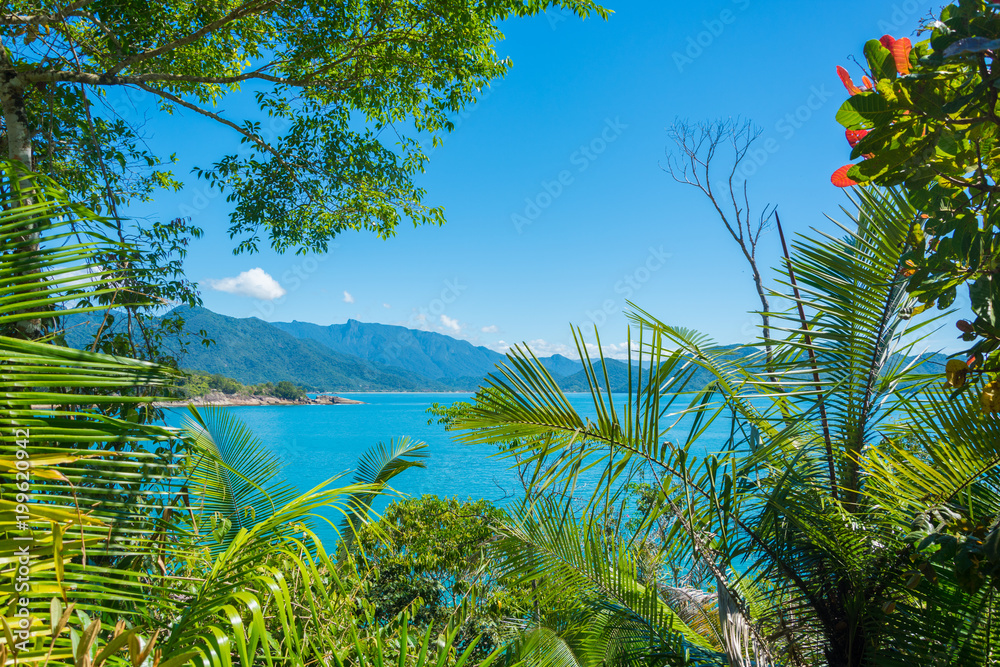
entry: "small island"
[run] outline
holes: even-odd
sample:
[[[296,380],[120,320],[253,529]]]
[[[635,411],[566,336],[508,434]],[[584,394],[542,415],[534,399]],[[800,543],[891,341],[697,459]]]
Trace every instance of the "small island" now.
[[[309,397],[306,388],[288,381],[268,382],[255,385],[245,385],[234,379],[218,374],[187,370],[187,375],[181,385],[177,402],[200,406],[218,406],[223,407],[246,406],[342,405],[357,405],[365,402],[327,394],[319,394],[314,398]]]

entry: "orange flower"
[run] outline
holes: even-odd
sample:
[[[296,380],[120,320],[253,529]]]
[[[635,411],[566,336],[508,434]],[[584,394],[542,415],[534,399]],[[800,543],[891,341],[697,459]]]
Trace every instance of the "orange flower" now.
[[[898,73],[902,75],[908,75],[910,72],[910,66],[909,57],[912,47],[910,40],[906,37],[895,41],[891,49]]]
[[[848,72],[842,66],[837,66],[837,72],[846,89],[852,96],[860,93],[863,91],[854,84]]]
[[[843,188],[857,185],[858,183],[847,176],[847,172],[855,165],[849,164],[841,167],[831,176],[831,182],[837,187]]]

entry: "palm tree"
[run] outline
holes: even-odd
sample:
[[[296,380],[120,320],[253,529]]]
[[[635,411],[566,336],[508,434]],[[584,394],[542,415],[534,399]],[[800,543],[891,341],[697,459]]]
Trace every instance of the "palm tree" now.
[[[524,442],[523,460],[555,462],[537,471],[536,483],[570,494],[584,469],[601,476],[596,490],[576,512],[594,522],[621,510],[626,483],[643,471],[654,482],[655,498],[639,530],[624,539],[656,542],[665,572],[682,573],[700,568],[714,579],[723,649],[732,665],[828,665],[842,667],[876,664],[985,664],[997,656],[992,585],[989,542],[970,531],[957,557],[951,526],[970,520],[985,534],[1000,515],[996,468],[1000,457],[997,415],[981,413],[970,394],[952,400],[915,368],[914,352],[924,323],[914,321],[915,304],[905,291],[907,238],[917,212],[895,191],[857,190],[856,210],[840,238],[823,235],[797,242],[784,270],[788,312],[771,314],[781,338],[732,349],[636,310],[641,350],[624,404],[616,406],[601,365],[586,358],[596,420],[580,417],[530,350],[517,350],[459,424],[468,443]],[[700,456],[692,446],[710,423],[727,419],[730,436]],[[526,562],[518,569],[521,577],[543,579],[546,570]],[[961,579],[963,565],[979,574],[978,588]],[[691,380],[707,372],[710,383],[692,388]],[[944,556],[926,553],[940,544],[951,544]],[[774,361],[768,364],[762,349],[771,345]],[[672,427],[682,417],[687,433]]]

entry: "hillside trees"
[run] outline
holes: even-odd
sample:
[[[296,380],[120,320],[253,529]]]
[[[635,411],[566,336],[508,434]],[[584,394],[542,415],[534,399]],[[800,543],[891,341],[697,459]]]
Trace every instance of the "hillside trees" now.
[[[475,655],[480,659],[504,643],[501,633],[504,619],[516,612],[516,605],[524,603],[522,592],[509,590],[498,582],[488,551],[506,514],[486,500],[465,500],[425,495],[396,501],[388,506],[378,521],[358,530],[355,548],[360,570],[371,573],[365,597],[372,606],[373,618],[384,622],[411,608],[412,621],[419,627],[444,628],[467,599],[475,598],[476,604],[467,617],[459,637],[460,645],[481,636]]]
[[[0,664],[182,667],[269,664],[379,665],[386,654],[415,667],[467,659],[476,646],[470,640],[466,656],[456,646],[459,629],[449,625],[437,643],[430,645],[430,633],[410,635],[405,611],[382,627],[366,629],[353,622],[357,593],[338,578],[339,566],[329,558],[310,526],[318,512],[339,515],[357,527],[367,521],[369,507],[395,475],[421,464],[423,444],[408,442],[372,450],[362,460],[353,483],[333,487],[333,479],[303,494],[279,478],[280,464],[241,423],[222,411],[193,412],[183,430],[148,424],[140,415],[176,382],[181,373],[164,365],[5,335],[36,314],[30,309],[41,300],[72,315],[94,311],[97,297],[116,294],[119,277],[100,262],[116,245],[114,224],[73,203],[65,189],[15,163],[1,163],[0,192],[13,193],[0,200],[0,446],[0,574],[6,583],[0,590]],[[37,243],[23,234],[25,227],[37,233]],[[150,389],[150,395],[132,393],[137,386]]]

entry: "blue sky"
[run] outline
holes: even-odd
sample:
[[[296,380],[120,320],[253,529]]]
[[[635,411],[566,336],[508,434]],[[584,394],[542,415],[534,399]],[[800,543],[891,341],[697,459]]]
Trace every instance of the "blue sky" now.
[[[743,259],[700,193],[676,183],[661,168],[669,139],[665,129],[678,117],[696,122],[741,115],[764,129],[748,183],[755,202],[777,204],[787,231],[834,230],[825,213],[843,219],[844,194],[829,183],[830,173],[849,160],[849,149],[834,116],[846,93],[834,72],[837,65],[849,66],[867,39],[883,35],[910,36],[920,20],[941,5],[911,0],[842,0],[836,3],[751,0],[712,0],[698,3],[610,0],[611,20],[580,20],[561,12],[507,22],[499,52],[513,58],[512,72],[456,120],[457,127],[434,152],[422,181],[429,203],[444,206],[448,222],[442,227],[402,227],[396,237],[384,242],[362,232],[342,235],[328,256],[278,255],[270,251],[234,257],[226,231],[229,206],[186,173],[193,164],[206,164],[236,143],[228,132],[185,113],[147,123],[150,145],[164,153],[177,151],[188,187],[178,195],[161,196],[151,212],[164,218],[190,214],[207,235],[192,246],[186,271],[201,284],[206,307],[231,316],[331,324],[353,319],[431,329],[497,349],[528,340],[540,354],[571,351],[571,325],[599,329],[602,341],[618,352],[626,339],[626,297],[666,322],[698,329],[726,343],[752,339],[757,299]],[[761,264],[776,266],[780,242],[773,232],[761,239]],[[935,340],[937,346],[954,348],[950,323]],[[249,285],[273,300],[227,292]]]

